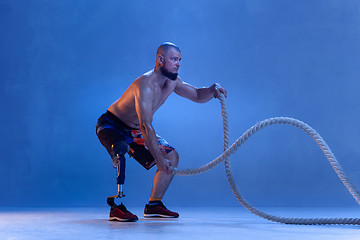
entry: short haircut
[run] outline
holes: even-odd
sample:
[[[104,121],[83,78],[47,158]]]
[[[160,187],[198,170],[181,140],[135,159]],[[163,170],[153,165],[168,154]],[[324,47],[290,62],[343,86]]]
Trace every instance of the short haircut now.
[[[173,43],[169,42],[165,42],[161,44],[157,50],[156,56],[157,55],[158,57],[159,53],[161,55],[167,52],[170,48],[174,48],[178,51],[181,52],[178,46],[177,46]]]

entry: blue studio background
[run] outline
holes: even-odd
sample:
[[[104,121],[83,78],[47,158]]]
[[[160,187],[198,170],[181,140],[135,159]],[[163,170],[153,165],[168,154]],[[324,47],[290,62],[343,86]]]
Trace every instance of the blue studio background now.
[[[100,144],[95,134],[95,125],[98,117],[121,95],[134,79],[154,67],[156,49],[163,41],[172,41],[181,48],[183,57],[180,75],[183,80],[199,87],[219,82],[228,90],[228,105],[231,137],[234,142],[245,130],[257,122],[273,116],[288,116],[305,121],[322,135],[355,185],[360,189],[360,128],[358,124],[360,96],[360,1],[356,0],[259,0],[193,1],[145,0],[123,1],[67,0],[61,1],[39,0],[0,0],[0,95],[1,117],[0,206],[104,206],[106,197],[116,193],[115,170],[105,150]],[[272,126],[256,134],[232,156],[232,166],[239,189],[248,201],[256,206],[356,206],[355,202],[342,184],[313,140],[299,129],[287,126]],[[217,157],[222,152],[222,124],[219,100],[213,100],[205,104],[197,104],[173,94],[155,115],[153,124],[156,131],[179,151],[181,168],[197,167]],[[223,165],[207,173],[191,177],[175,177],[164,199],[168,206],[238,206],[228,186]],[[143,206],[149,198],[155,168],[147,172],[131,158],[127,161],[126,196],[127,206]]]

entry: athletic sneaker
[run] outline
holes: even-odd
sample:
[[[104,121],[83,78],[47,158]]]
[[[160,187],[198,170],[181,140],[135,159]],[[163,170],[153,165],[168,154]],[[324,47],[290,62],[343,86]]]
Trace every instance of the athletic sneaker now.
[[[111,207],[109,219],[109,221],[114,221],[129,222],[133,222],[138,220],[138,217],[127,210],[125,206],[124,206],[122,202],[121,204],[116,206],[117,207]]]
[[[156,217],[171,218],[175,218],[179,217],[179,214],[175,212],[173,212],[169,210],[164,206],[162,202],[159,203],[154,205],[152,205],[146,204],[145,207],[144,213],[144,217]]]

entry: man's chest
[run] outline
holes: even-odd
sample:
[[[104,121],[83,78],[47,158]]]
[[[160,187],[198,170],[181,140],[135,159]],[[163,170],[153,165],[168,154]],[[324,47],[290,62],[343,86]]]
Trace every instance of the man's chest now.
[[[168,83],[163,85],[165,86],[157,88],[154,95],[153,108],[154,112],[162,105],[163,105],[166,100],[174,90],[175,88],[175,84]]]

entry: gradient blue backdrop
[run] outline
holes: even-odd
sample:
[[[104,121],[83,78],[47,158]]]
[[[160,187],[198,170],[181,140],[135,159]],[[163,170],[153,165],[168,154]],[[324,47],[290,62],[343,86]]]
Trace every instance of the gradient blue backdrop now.
[[[109,157],[96,138],[95,127],[97,119],[124,91],[134,79],[154,66],[156,49],[162,41],[174,41],[181,49],[183,58],[180,73],[183,80],[199,87],[219,82],[227,89],[231,139],[235,139],[256,122],[275,116],[288,116],[303,120],[317,130],[327,142],[356,186],[360,187],[359,89],[360,69],[360,2],[356,0],[288,0],[165,1],[71,0],[61,1],[39,0],[0,0],[0,94],[1,118],[0,206],[104,206],[106,197],[116,193],[115,173]],[[233,170],[240,190],[248,201],[257,206],[352,206],[356,205],[313,140],[300,130],[286,126],[276,126],[264,130],[249,140],[232,158]],[[206,163],[222,152],[222,130],[219,103],[217,99],[205,104],[197,104],[173,94],[154,117],[154,129],[180,151],[180,168],[196,167]],[[232,194],[226,180],[223,165],[210,172],[195,177],[176,177],[164,200],[169,206],[233,206],[238,204]],[[129,206],[141,206],[148,200],[155,168],[147,172],[131,159],[127,164],[126,201]]]

